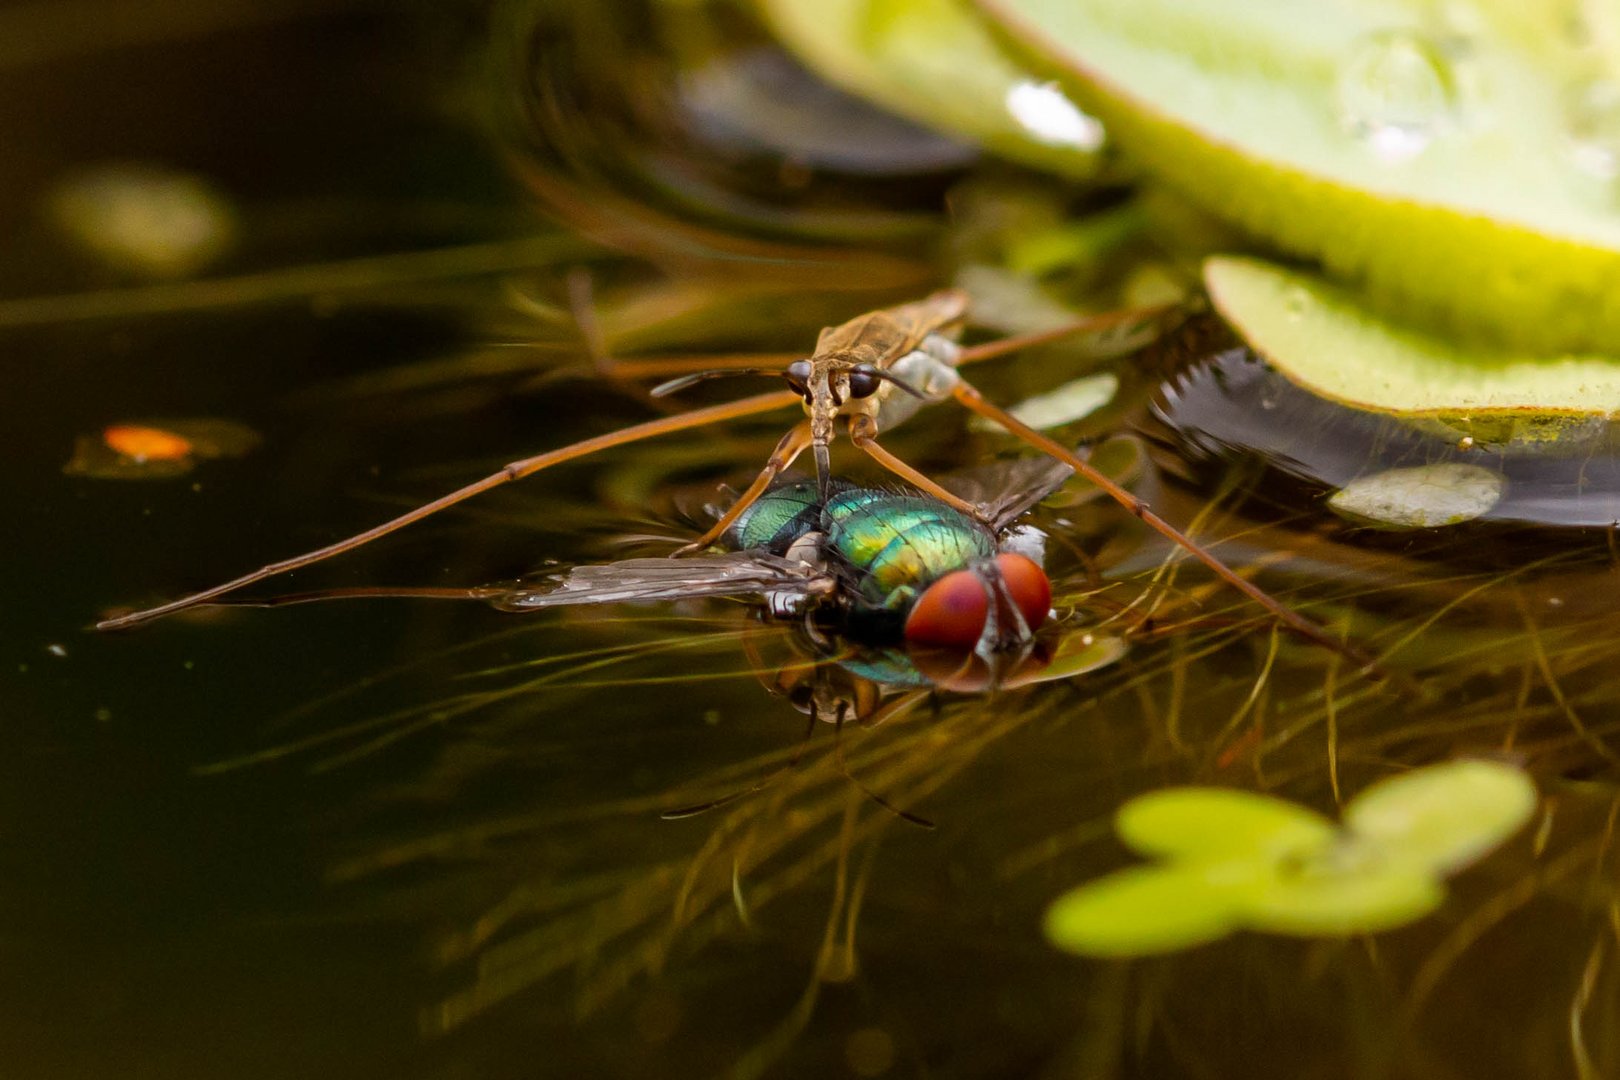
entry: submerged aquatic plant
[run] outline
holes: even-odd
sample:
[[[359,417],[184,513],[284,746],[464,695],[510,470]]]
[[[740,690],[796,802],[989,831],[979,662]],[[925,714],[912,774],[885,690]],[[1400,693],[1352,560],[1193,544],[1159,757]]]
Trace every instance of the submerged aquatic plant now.
[[[1407,924],[1435,910],[1445,898],[1443,880],[1489,852],[1526,823],[1537,801],[1533,783],[1517,768],[1489,761],[1461,761],[1419,769],[1375,784],[1347,804],[1340,827],[1315,812],[1285,800],[1230,788],[1173,788],[1142,795],[1122,806],[1114,828],[1125,845],[1160,862],[1123,870],[1066,893],[1049,908],[1045,923],[1047,938],[1064,950],[1091,956],[1131,956],[1171,951],[1213,941],[1241,928],[1305,936],[1374,933]]]

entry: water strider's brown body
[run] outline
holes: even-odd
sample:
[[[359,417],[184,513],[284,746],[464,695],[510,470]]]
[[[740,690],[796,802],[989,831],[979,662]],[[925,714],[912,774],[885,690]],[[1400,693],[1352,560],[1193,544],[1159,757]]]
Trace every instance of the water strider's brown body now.
[[[961,381],[955,370],[962,353],[955,341],[966,321],[970,298],[960,289],[939,291],[922,300],[864,314],[820,332],[813,355],[789,365],[783,376],[802,398],[807,419],[787,432],[755,481],[706,535],[680,549],[686,554],[712,545],[765,489],[808,447],[813,453],[823,494],[830,474],[830,448],[840,420],[855,445],[916,487],[965,512],[977,515],[977,509],[879,447],[876,435],[903,422],[924,406],[948,399]],[[688,384],[683,378],[654,393]]]
[[[351,550],[484,491],[602,449],[801,402],[808,416],[784,435],[757,478],[707,534],[675,552],[683,555],[708,548],[804,449],[812,448],[823,490],[829,477],[830,445],[841,421],[852,443],[894,473],[936,498],[976,516],[980,511],[887,452],[877,444],[877,434],[907,419],[923,406],[951,398],[1070,467],[1297,632],[1352,658],[1360,666],[1371,666],[1358,651],[1328,636],[1321,627],[1283,606],[1161,518],[1070,449],[1031,428],[988,401],[958,374],[957,366],[1084,331],[1108,331],[1157,319],[1164,311],[1127,312],[1087,319],[1061,330],[964,349],[955,343],[968,315],[969,298],[962,290],[945,289],[918,301],[870,312],[820,332],[813,356],[793,361],[780,373],[791,389],[657,419],[518,461],[485,478],[348,539],[256,570],[220,585],[156,607],[103,621],[101,629],[122,629],[209,601],[267,578]],[[667,393],[718,372],[702,371],[661,386],[657,392]]]

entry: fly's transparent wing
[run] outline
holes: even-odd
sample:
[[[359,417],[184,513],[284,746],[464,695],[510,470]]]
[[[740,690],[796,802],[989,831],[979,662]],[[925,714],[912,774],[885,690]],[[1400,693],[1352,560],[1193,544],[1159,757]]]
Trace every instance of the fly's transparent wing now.
[[[1003,528],[1060,487],[1074,472],[1068,465],[1048,457],[1025,457],[995,462],[987,465],[954,472],[941,478],[940,482],[946,489],[981,508],[996,530]]]
[[[599,565],[580,565],[487,598],[497,608],[522,611],[568,605],[625,603],[712,597],[745,597],[802,598],[827,595],[836,589],[836,581],[823,569],[809,563],[758,552],[735,552],[683,559],[640,558]]]

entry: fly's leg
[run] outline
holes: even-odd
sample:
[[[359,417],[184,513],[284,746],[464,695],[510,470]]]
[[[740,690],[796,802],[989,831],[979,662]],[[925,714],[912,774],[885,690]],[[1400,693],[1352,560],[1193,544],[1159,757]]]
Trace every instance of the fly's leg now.
[[[876,440],[876,425],[870,416],[860,414],[850,418],[849,435],[852,443],[888,470],[929,495],[978,520],[982,520],[981,511],[977,506],[950,492],[879,445]]]
[[[659,816],[666,820],[676,820],[701,814],[730,804],[764,789],[780,777],[797,768],[816,728],[818,718],[813,711],[808,715],[805,731],[790,760],[782,767],[766,775],[749,787],[703,803],[662,811]]]
[[[714,525],[698,539],[677,549],[670,557],[678,557],[703,551],[719,540],[743,512],[761,496],[780,473],[792,463],[812,442],[810,421],[804,419],[785,434],[756,478]]]
[[[841,735],[848,708],[841,703],[834,716],[834,757],[840,773],[863,794],[870,800],[897,817],[921,828],[932,830],[937,826],[931,820],[900,808],[856,778],[850,770],[842,748]]]
[[[336,543],[264,567],[224,583],[159,606],[100,622],[96,628],[103,630],[124,629],[207,602],[273,576],[313,564],[354,549],[486,491],[526,477],[551,466],[647,438],[768,411],[799,403],[799,396],[790,391],[778,391],[654,420],[601,435],[509,464],[497,472],[377,526]]]
[[[1350,659],[1362,669],[1374,668],[1373,662],[1354,648],[1330,636],[1324,628],[1293,611],[1235,572],[1217,557],[1153,512],[1147,505],[1065,446],[1023,423],[986,399],[973,387],[964,381],[958,384],[953,394],[963,406],[997,424],[1032,446],[1065,463],[1155,530],[1202,562],[1225,581],[1261,606],[1290,629]]]

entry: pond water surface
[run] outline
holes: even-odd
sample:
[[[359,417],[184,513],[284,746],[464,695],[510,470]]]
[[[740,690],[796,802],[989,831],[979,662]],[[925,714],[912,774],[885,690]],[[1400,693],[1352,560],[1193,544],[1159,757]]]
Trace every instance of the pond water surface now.
[[[596,311],[616,352],[804,349],[819,326],[943,282],[943,195],[979,165],[952,143],[867,121],[902,164],[799,140],[795,169],[739,152],[723,168],[682,158],[672,130],[732,141],[723,81],[688,84],[689,121],[648,135],[634,173],[536,150],[540,130],[620,136],[650,122],[601,87],[656,75],[639,52],[605,75],[599,63],[640,8],[536,5],[532,82],[512,83],[509,19],[467,5],[229,4],[205,22],[185,3],[134,33],[95,3],[0,8],[59,47],[2,57],[0,348],[9,449],[0,802],[0,1053],[6,1077],[930,1076],[935,1077],[1594,1077],[1617,1074],[1615,811],[1614,558],[1606,533],[1497,520],[1409,533],[1352,529],[1320,505],[1329,477],[1301,477],[1274,443],[1211,450],[1206,412],[1181,433],[1148,359],[1122,365],[1123,399],[1078,437],[1132,429],[1155,449],[1136,490],[1273,592],[1379,657],[1386,679],[1360,677],[1338,653],[1273,631],[1262,613],[1157,542],[1111,503],[1076,496],[1044,509],[1065,629],[1119,644],[1096,670],[987,697],[940,692],[879,727],[816,725],[766,683],[806,664],[789,631],[726,603],[515,613],[420,598],[210,609],[122,635],[88,630],[103,615],[167,599],[347,535],[528,454],[656,415],[648,401],[596,378],[577,311]],[[1391,771],[1470,754],[1522,763],[1544,795],[1532,827],[1457,881],[1439,914],[1387,935],[1318,941],[1245,934],[1174,957],[1082,961],[1046,943],[1040,918],[1058,893],[1127,862],[1108,819],[1129,796],[1171,783],[1208,783],[1272,792],[1327,810]],[[624,553],[623,535],[688,538],[719,483],[745,483],[782,430],[780,415],[611,453],[505,490],[256,594],[345,586],[470,586]],[[236,244],[201,274],[210,287],[156,283],[94,259],[45,222],[50,195],[78,171],[119,162],[153,163],[206,177],[234,207]],[[76,442],[114,423],[224,417],[259,433],[258,448],[163,480],[65,474]],[[894,442],[928,470],[969,466],[1011,448],[947,415]],[[985,377],[1012,396],[1062,380],[1029,364]],[[697,226],[672,238],[665,220],[610,213],[646,203]],[[741,68],[784,79],[785,61],[766,51]],[[820,238],[788,260],[785,221]],[[1347,448],[1332,459],[1378,465],[1374,452]]]

